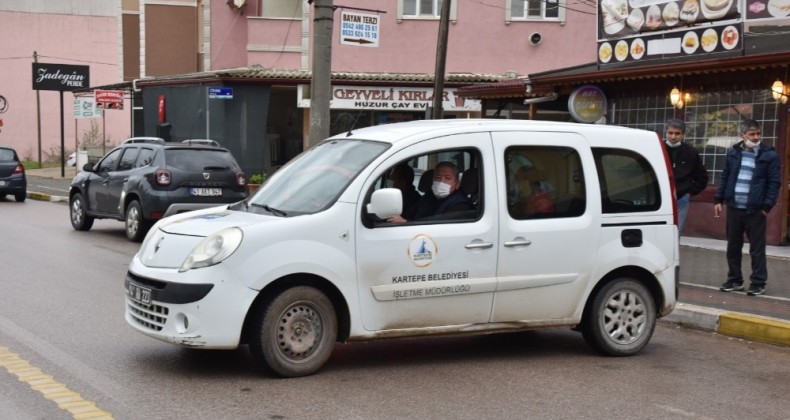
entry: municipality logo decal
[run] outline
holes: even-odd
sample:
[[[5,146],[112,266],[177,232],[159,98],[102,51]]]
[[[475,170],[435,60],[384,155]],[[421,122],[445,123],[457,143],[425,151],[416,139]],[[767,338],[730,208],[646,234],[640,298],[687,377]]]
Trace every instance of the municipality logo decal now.
[[[421,234],[416,236],[411,240],[408,251],[408,254],[414,265],[420,267],[425,267],[431,264],[437,256],[437,248],[433,239],[429,235]]]

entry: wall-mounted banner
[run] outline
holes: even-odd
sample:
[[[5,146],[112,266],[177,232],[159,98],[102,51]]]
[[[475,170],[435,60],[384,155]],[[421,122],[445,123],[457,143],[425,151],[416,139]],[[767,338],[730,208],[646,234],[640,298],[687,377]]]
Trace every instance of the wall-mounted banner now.
[[[90,87],[89,76],[89,66],[40,63],[33,63],[32,68],[33,72],[32,77],[33,82],[32,86],[34,90],[72,91],[78,89],[86,88]]]
[[[706,22],[715,22],[739,18],[738,2],[734,0],[598,0],[598,39],[616,39],[628,36],[671,30],[687,28]]]
[[[341,11],[340,43],[344,45],[352,45],[368,47],[378,47],[379,43],[380,33],[379,16],[375,15]]]
[[[351,109],[409,111],[424,111],[433,104],[433,88],[383,86],[379,87],[369,86],[351,86],[333,85],[330,105],[330,109]],[[457,97],[455,88],[444,89],[442,101],[442,107],[444,111],[455,112],[462,111],[477,112],[481,111],[481,104],[480,100]],[[309,85],[299,85],[297,105],[300,108],[310,108]]]
[[[124,91],[95,90],[95,100],[98,108],[103,109],[113,109],[122,110],[124,106]]]
[[[584,85],[574,90],[569,97],[568,108],[571,115],[577,122],[588,123],[593,123],[601,119],[605,114],[607,106],[607,100],[604,92],[596,86],[592,85]]]

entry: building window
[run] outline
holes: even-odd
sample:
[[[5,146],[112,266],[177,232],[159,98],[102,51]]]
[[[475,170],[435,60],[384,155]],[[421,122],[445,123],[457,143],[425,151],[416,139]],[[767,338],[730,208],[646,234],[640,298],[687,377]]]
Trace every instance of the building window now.
[[[724,167],[727,149],[739,140],[739,123],[744,119],[755,119],[762,127],[762,143],[775,147],[778,123],[777,116],[777,105],[766,88],[755,90],[743,90],[690,93],[685,105],[685,120],[687,126],[684,141],[698,150],[708,171],[711,184],[718,184]],[[675,117],[675,112],[666,94],[659,94],[655,96],[625,96],[613,98],[617,105],[613,112],[612,124],[617,125],[654,131],[663,137],[663,124],[667,119]]]
[[[440,18],[442,8],[443,0],[398,0],[398,19],[422,19],[435,20]],[[450,6],[450,20],[454,21],[457,20],[457,6],[458,0],[454,0]]]
[[[506,5],[507,21],[532,20],[565,21],[565,0],[506,0]]]
[[[261,17],[270,18],[293,19],[301,19],[302,11],[302,0],[261,0]]]

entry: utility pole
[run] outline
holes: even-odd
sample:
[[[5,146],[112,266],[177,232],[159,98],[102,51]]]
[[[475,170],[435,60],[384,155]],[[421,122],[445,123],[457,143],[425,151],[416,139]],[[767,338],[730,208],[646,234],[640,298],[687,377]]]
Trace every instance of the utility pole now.
[[[332,0],[313,0],[314,6],[313,34],[312,69],[311,81],[310,130],[307,144],[305,148],[313,146],[329,136],[330,130],[331,67],[331,54],[334,6]]]
[[[444,81],[448,39],[450,6],[452,0],[444,0],[442,3],[439,32],[437,46],[437,51],[435,73],[435,80],[433,98],[433,119],[443,119],[442,101],[444,90]]]

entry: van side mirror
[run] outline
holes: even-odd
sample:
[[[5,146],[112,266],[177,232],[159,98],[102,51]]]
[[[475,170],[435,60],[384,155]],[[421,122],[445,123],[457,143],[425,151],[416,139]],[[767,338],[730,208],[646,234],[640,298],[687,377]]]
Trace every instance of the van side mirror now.
[[[402,199],[401,190],[394,188],[384,188],[373,192],[370,203],[367,206],[367,212],[376,216],[381,219],[388,219],[392,217],[400,215],[402,211]]]

